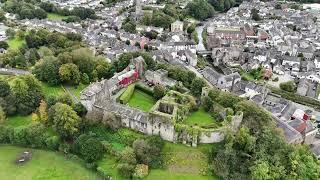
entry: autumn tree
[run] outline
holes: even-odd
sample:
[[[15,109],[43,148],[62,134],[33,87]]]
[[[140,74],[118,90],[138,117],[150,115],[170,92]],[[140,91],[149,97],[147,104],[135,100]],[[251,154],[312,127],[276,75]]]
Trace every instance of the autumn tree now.
[[[79,131],[80,125],[81,120],[74,110],[68,105],[60,103],[56,103],[52,108],[50,113],[49,113],[53,122],[53,126],[54,128],[59,134],[62,138],[71,138],[75,136]]]

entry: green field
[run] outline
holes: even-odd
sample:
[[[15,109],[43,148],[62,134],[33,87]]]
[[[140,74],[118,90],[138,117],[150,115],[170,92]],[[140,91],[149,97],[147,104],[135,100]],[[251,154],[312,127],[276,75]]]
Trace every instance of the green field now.
[[[16,127],[25,126],[29,125],[32,121],[32,119],[31,115],[27,116],[23,116],[17,115],[18,116],[14,116],[8,117],[5,123],[5,125],[12,127]]]
[[[24,39],[20,39],[17,37],[7,40],[8,46],[9,44],[9,48],[13,49],[17,49],[21,47],[22,45],[26,43]]]
[[[48,20],[57,21],[61,21],[67,18],[69,16],[64,16],[54,13],[49,13],[47,14],[47,18]]]
[[[140,90],[136,89],[135,89],[134,93],[129,101],[129,106],[140,109],[143,111],[148,112],[153,106],[156,102],[156,100],[151,96]]]
[[[207,112],[205,111],[203,107],[201,107],[196,111],[191,113],[191,115],[183,122],[188,125],[197,125],[199,126],[211,124],[215,122],[214,118]]]
[[[42,82],[41,85],[42,83],[43,94],[44,92],[45,96],[50,96],[48,95],[57,96],[64,94],[65,92],[61,85],[53,86],[50,85],[46,83]]]
[[[6,145],[0,145],[0,175],[1,179],[6,180],[16,180],[20,179],[27,180],[54,179],[65,180],[85,180],[89,179],[92,180],[101,179],[95,172],[91,172],[83,166],[78,163],[67,159],[62,155],[58,153],[41,150],[32,149],[32,159],[25,164],[16,165],[14,161],[19,153],[23,152],[26,149],[18,147]]]
[[[162,152],[162,154],[166,168],[164,169],[159,169],[151,170],[150,175],[145,179],[152,180],[156,179],[165,180],[180,180],[178,179],[185,180],[193,179],[197,180],[201,180],[218,179],[217,177],[211,176],[206,176],[208,172],[207,154],[211,146],[212,145],[201,145],[197,147],[189,147],[185,145],[181,144],[175,144],[166,142]]]

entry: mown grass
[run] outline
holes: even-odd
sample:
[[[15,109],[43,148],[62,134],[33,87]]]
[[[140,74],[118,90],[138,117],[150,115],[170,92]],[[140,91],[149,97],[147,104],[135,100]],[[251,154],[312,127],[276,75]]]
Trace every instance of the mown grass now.
[[[61,85],[53,86],[50,85],[44,82],[41,82],[42,87],[44,95],[47,96],[59,96],[64,94],[65,92]]]
[[[5,123],[6,126],[12,127],[16,128],[14,127],[26,126],[32,123],[32,119],[31,115],[27,116],[23,116],[17,115],[16,116],[12,116],[8,117]]]
[[[190,125],[196,125],[201,126],[211,124],[215,122],[214,118],[207,112],[205,111],[203,107],[201,107],[196,111],[191,113],[191,115],[187,117],[186,121],[185,119],[185,124]]]
[[[129,105],[129,106],[140,109],[141,110],[147,112],[151,109],[156,102],[156,100],[151,96],[140,90],[136,89],[135,89],[134,93],[128,103]]]
[[[58,153],[49,151],[39,150],[32,149],[32,157],[30,161],[23,164],[17,165],[15,162],[16,157],[26,149],[18,147],[6,145],[0,145],[0,179],[10,179],[14,180],[16,179],[31,180],[50,179],[73,180],[88,180],[86,179],[96,180],[101,179],[96,173],[87,169],[83,166],[77,162],[67,159],[62,155]]]

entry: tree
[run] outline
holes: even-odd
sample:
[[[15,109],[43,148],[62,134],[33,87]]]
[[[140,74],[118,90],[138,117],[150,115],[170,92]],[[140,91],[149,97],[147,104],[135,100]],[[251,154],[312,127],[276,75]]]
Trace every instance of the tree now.
[[[280,88],[285,91],[290,92],[295,92],[297,87],[294,81],[287,81],[289,82],[280,83]]]
[[[78,68],[75,64],[71,63],[67,63],[69,64],[63,64],[59,69],[59,74],[62,82],[69,82],[73,84],[79,84],[80,80],[80,73]]]
[[[80,126],[80,122],[81,120],[74,110],[68,105],[60,103],[56,103],[52,108],[52,110],[50,114],[53,121],[53,126],[56,131],[62,138],[66,138],[66,139],[74,137],[79,131]]]
[[[35,74],[38,79],[42,81],[47,82],[51,85],[56,85],[60,83],[60,78],[59,73],[60,63],[58,59],[56,57],[52,56],[47,56],[49,57],[43,57],[45,58],[37,63],[36,64],[32,72]]]
[[[159,158],[162,146],[159,146],[155,144],[149,144],[147,141],[140,139],[134,141],[132,146],[136,155],[137,162],[140,164],[145,164],[152,167],[156,167],[159,163],[160,159]]]
[[[22,75],[24,76],[19,76],[13,79],[10,85],[11,89],[11,93],[13,96],[15,100],[15,105],[19,114],[25,115],[29,114],[35,111],[36,108],[39,107],[40,102],[43,97],[43,93],[42,89],[41,84],[33,75]]]
[[[5,13],[5,12],[1,10],[0,13],[0,22],[4,22],[6,20]]]
[[[0,41],[0,48],[7,49],[9,48],[9,46],[7,42],[5,41]]]
[[[282,9],[281,5],[282,4],[278,3],[275,5],[275,9]]]
[[[76,139],[75,144],[74,150],[87,162],[90,162],[88,163],[94,162],[102,158],[104,153],[104,148],[101,142],[98,140],[92,135],[82,134]]]
[[[253,20],[258,21],[262,20],[261,19],[261,18],[258,13],[259,13],[259,10],[258,10],[254,8],[254,9],[251,10],[251,15]]]
[[[61,95],[57,98],[57,102],[58,102],[69,105],[70,106],[74,105],[73,104],[73,101],[71,96],[67,93],[63,93],[65,94]]]
[[[97,73],[97,75],[99,79],[103,78],[108,79],[112,77],[114,73],[114,70],[111,64],[108,62],[107,61],[104,57],[100,56],[99,56],[96,58],[96,62],[95,69]]]
[[[155,85],[154,90],[152,91],[154,91],[153,95],[155,99],[159,100],[160,99],[164,96],[165,96],[166,92],[165,86],[164,88],[162,85]]]
[[[81,73],[86,73],[90,78],[94,77],[92,75],[93,70],[94,72],[95,63],[94,61],[95,59],[93,55],[92,51],[86,48],[82,48],[74,50],[71,52],[72,60],[73,58],[73,63],[77,65]]]
[[[202,92],[202,88],[206,86],[206,82],[202,79],[197,77],[198,78],[196,78],[192,81],[190,91],[191,89],[192,94],[196,96],[200,96]]]
[[[121,153],[119,157],[119,163],[117,167],[118,170],[121,175],[125,177],[131,177],[134,172],[135,167],[137,163],[136,157],[135,153],[133,149],[129,147],[126,147]]]
[[[6,115],[2,107],[0,105],[0,125],[5,123],[6,119]]]
[[[5,33],[8,38],[10,39],[14,38],[15,34],[15,30],[11,28],[7,28],[9,29],[6,29]]]
[[[10,93],[10,86],[8,82],[3,80],[0,80],[0,97],[5,97],[9,95]]]
[[[83,117],[87,114],[87,110],[83,104],[79,102],[80,103],[76,103],[73,107],[74,111],[76,112],[79,117]]]
[[[48,107],[46,102],[42,100],[41,100],[39,108],[38,112],[39,110],[39,119],[41,123],[46,124],[48,123]]]
[[[189,2],[186,7],[187,14],[199,20],[204,20],[213,16],[215,12],[213,7],[205,0],[194,0],[190,2]]]

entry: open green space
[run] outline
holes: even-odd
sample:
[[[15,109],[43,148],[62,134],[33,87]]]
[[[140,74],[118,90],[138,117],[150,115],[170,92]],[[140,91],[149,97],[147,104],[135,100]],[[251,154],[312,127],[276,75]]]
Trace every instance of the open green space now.
[[[80,95],[81,91],[87,87],[89,85],[80,84],[76,86],[70,88],[70,91],[79,99],[80,99]]]
[[[128,103],[131,107],[140,109],[141,110],[147,112],[151,109],[156,102],[156,101],[153,97],[138,89],[135,89],[133,94],[131,98]]]
[[[81,179],[85,180],[89,179],[91,180],[102,179],[94,172],[89,170],[82,166],[77,162],[67,159],[62,155],[58,153],[41,150],[32,149],[32,157],[30,161],[19,165],[15,164],[15,158],[26,149],[18,147],[6,145],[0,145],[0,175],[1,179],[16,180],[20,179],[27,180],[53,179],[68,180],[81,180]]]
[[[43,94],[44,92],[45,96],[50,96],[50,95],[54,96],[58,96],[64,94],[65,92],[61,85],[53,86],[50,85],[46,83],[42,82],[41,85],[42,83]]]
[[[150,180],[157,179],[169,180],[190,179],[204,180],[211,179],[218,179],[217,177],[211,176],[207,176],[208,172],[207,154],[209,150],[212,145],[201,145],[197,147],[189,147],[185,145],[181,144],[175,144],[166,142],[164,147],[161,153],[164,159],[165,167],[164,169],[159,169],[151,170],[150,174],[146,179]]]
[[[14,38],[7,40],[7,42],[9,46],[9,48],[14,49],[18,49],[24,45],[22,44],[25,44],[26,43],[24,39],[21,39],[17,37],[14,37]]]
[[[64,16],[54,13],[49,13],[47,14],[47,18],[48,20],[57,21],[61,21],[67,18],[68,18],[68,16]]]
[[[29,125],[32,121],[32,119],[31,115],[27,116],[23,116],[17,115],[16,116],[12,116],[8,117],[5,123],[5,125],[12,127],[16,127],[25,126]]]
[[[211,124],[215,122],[214,118],[209,114],[211,113],[206,112],[203,107],[201,107],[196,111],[191,113],[191,115],[187,117],[186,121],[185,119],[185,124],[190,125],[196,125],[201,126]]]

